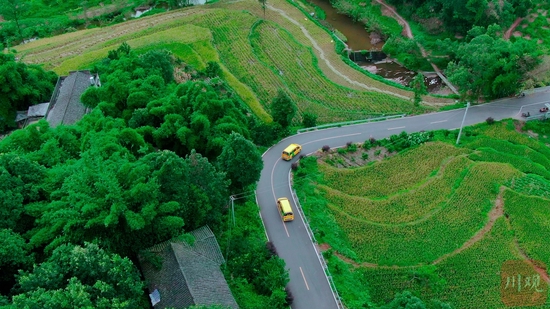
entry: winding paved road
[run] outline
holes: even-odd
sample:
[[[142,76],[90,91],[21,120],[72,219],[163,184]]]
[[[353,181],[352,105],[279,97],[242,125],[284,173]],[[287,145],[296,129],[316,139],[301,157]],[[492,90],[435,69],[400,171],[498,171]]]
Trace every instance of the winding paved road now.
[[[297,204],[292,197],[289,179],[291,162],[296,162],[296,157],[289,163],[281,159],[282,150],[291,143],[302,144],[302,154],[308,154],[317,151],[324,145],[328,145],[332,148],[342,146],[349,142],[363,142],[371,136],[379,140],[404,131],[411,133],[423,130],[454,129],[459,127],[464,114],[464,109],[460,109],[384,121],[309,132],[296,135],[286,138],[265,152],[263,156],[264,165],[256,192],[257,201],[260,207],[260,212],[268,237],[276,246],[279,256],[285,260],[290,276],[289,287],[294,297],[293,309],[328,309],[339,308],[332,292],[316,249],[310,238],[300,213],[295,210],[295,221],[283,223],[276,207],[276,199],[280,197],[288,197],[295,209]],[[533,115],[539,115],[538,111],[546,102],[550,102],[550,88],[535,91],[522,98],[505,99],[470,107],[467,114],[465,125],[470,125],[482,122],[489,117],[499,120],[509,118],[520,118],[521,112],[529,112]]]

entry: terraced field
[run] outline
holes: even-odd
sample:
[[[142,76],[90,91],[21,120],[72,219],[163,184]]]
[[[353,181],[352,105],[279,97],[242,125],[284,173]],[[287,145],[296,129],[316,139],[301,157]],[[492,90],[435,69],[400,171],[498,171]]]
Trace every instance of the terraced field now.
[[[320,243],[342,261],[354,269],[348,273],[349,286],[367,286],[373,303],[387,303],[396,293],[409,290],[425,300],[436,299],[449,303],[454,308],[503,308],[501,267],[508,260],[540,261],[542,263],[531,271],[537,275],[544,295],[548,294],[549,279],[545,265],[550,265],[548,241],[550,234],[550,198],[548,194],[550,162],[546,154],[548,149],[544,144],[516,132],[511,122],[491,126],[483,125],[470,130],[459,149],[442,134],[436,134],[436,140],[366,166],[355,168],[339,168],[331,165],[337,153],[304,160],[295,175],[294,184],[301,202]],[[342,266],[330,270],[343,275]],[[534,308],[548,308],[549,301]],[[343,150],[338,155],[346,155]]]
[[[262,120],[270,122],[269,104],[279,88],[284,88],[298,104],[299,114],[307,111],[317,114],[319,123],[352,120],[389,113],[419,113],[434,109],[428,105],[416,107],[411,102],[412,92],[396,88],[375,80],[348,66],[335,51],[331,35],[308,19],[301,11],[286,1],[278,0],[269,3],[264,20],[262,8],[256,1],[222,1],[213,5],[194,7],[132,20],[108,27],[84,30],[35,41],[15,48],[24,61],[31,63],[40,63],[62,75],[71,70],[91,68],[95,62],[106,57],[108,50],[114,49],[123,42],[127,42],[134,50],[141,51],[153,48],[167,48],[184,61],[201,70],[208,61],[221,61],[224,78]],[[440,103],[451,103],[446,99],[434,99]],[[433,102],[434,98],[425,97],[427,101]]]

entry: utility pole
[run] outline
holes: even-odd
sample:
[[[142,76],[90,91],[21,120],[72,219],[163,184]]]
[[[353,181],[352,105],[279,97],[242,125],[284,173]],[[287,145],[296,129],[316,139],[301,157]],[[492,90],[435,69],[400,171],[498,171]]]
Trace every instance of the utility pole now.
[[[470,106],[470,102],[467,102],[466,108],[463,118],[460,128],[456,143],[457,146],[459,143],[461,134],[465,120],[469,106]]]

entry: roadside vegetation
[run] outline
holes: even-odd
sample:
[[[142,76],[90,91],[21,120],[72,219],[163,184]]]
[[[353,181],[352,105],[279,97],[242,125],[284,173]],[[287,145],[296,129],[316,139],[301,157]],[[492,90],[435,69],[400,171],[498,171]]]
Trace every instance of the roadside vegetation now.
[[[460,147],[455,147],[456,131],[439,131],[410,134],[402,133],[380,141],[370,139],[359,145],[350,144],[346,147],[335,150],[324,149],[312,156],[301,159],[293,179],[302,206],[326,258],[342,298],[353,309],[369,304],[376,306],[391,302],[397,293],[408,291],[426,303],[426,308],[441,308],[441,301],[455,308],[498,308],[502,307],[500,269],[505,260],[532,259],[548,265],[550,253],[539,245],[550,231],[544,221],[550,208],[550,201],[545,189],[550,186],[550,149],[543,143],[548,137],[548,123],[534,123],[525,128],[529,135],[525,134],[513,120],[464,128]],[[352,286],[363,286],[367,293],[354,295]]]
[[[89,89],[82,95],[81,102],[94,110],[75,125],[51,128],[45,120],[13,132],[0,142],[1,213],[0,228],[3,243],[0,262],[2,270],[0,290],[2,308],[65,308],[67,300],[79,307],[110,308],[117,303],[122,308],[149,308],[149,302],[136,263],[139,252],[158,243],[181,235],[207,224],[215,233],[228,261],[223,269],[237,301],[245,308],[257,308],[259,303],[276,309],[288,306],[289,299],[285,289],[288,279],[283,260],[277,257],[275,248],[267,246],[255,203],[249,198],[241,200],[234,227],[227,207],[229,195],[252,190],[263,166],[260,152],[251,140],[258,134],[271,143],[265,131],[258,131],[257,119],[243,102],[218,76],[223,73],[217,63],[208,62],[204,71],[190,70],[185,63],[166,50],[151,50],[141,54],[132,51],[128,44],[123,44],[95,66],[102,75],[102,87]]]
[[[407,34],[403,24],[391,19],[393,13],[383,5],[383,1],[364,2],[343,0],[333,1],[333,6],[342,12],[365,24],[367,31],[380,33],[387,41],[383,48],[384,52],[396,58],[408,68],[414,70],[432,70],[425,60],[421,49],[426,48],[428,59],[442,69],[453,84],[458,87],[462,100],[489,100],[518,94],[521,90],[535,86],[528,73],[535,69],[541,62],[546,49],[536,40],[545,38],[544,27],[533,37],[521,37],[503,38],[504,34],[517,18],[523,18],[534,12],[533,18],[544,15],[542,7],[535,1],[469,1],[413,1],[391,0],[386,2],[395,6],[398,13],[405,17],[412,30],[414,38]]]

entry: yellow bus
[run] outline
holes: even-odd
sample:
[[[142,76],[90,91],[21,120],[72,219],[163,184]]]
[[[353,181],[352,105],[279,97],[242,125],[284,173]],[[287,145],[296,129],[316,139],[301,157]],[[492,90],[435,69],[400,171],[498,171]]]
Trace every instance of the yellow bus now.
[[[280,214],[284,222],[294,220],[294,217],[291,206],[288,199],[285,197],[277,199],[277,206]]]
[[[282,159],[288,161],[290,160],[299,153],[300,153],[301,149],[301,146],[298,144],[291,144],[287,147],[286,147],[282,153]]]

